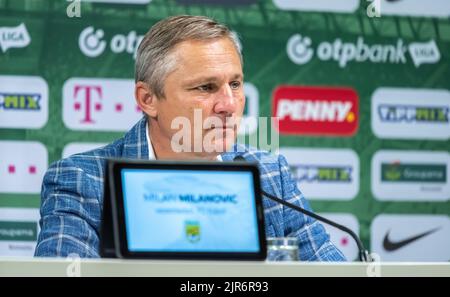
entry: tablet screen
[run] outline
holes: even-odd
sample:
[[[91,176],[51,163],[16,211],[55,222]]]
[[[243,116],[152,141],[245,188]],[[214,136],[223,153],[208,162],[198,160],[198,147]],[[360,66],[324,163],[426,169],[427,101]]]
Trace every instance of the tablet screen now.
[[[132,252],[211,252],[250,253],[259,252],[258,221],[254,193],[254,180],[251,172],[245,171],[226,171],[149,169],[121,168],[121,175],[126,235],[128,250]]]

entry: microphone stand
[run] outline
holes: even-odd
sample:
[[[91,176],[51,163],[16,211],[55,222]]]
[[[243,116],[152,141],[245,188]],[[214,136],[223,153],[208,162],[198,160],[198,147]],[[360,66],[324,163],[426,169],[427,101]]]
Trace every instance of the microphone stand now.
[[[302,213],[307,216],[314,218],[317,220],[332,226],[340,230],[349,234],[355,241],[359,250],[359,260],[362,262],[372,262],[369,252],[365,249],[363,244],[359,238],[352,230],[347,227],[330,220],[298,206],[288,202],[282,199],[268,193],[261,189],[261,193],[268,198],[287,207],[295,210]],[[244,157],[240,156],[234,157],[234,161],[246,161]]]

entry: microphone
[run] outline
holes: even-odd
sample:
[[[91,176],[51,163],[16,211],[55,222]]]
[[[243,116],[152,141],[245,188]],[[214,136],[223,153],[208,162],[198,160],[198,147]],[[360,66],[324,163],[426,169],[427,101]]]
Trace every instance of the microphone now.
[[[261,193],[268,198],[289,208],[293,209],[317,220],[332,226],[340,230],[345,232],[351,236],[355,241],[358,247],[359,251],[359,260],[362,262],[372,262],[369,252],[365,249],[363,244],[359,238],[352,230],[345,226],[337,223],[314,213],[294,204],[288,202],[282,199],[268,193],[261,189]],[[236,156],[232,161],[242,161],[246,162],[245,158],[241,156]]]

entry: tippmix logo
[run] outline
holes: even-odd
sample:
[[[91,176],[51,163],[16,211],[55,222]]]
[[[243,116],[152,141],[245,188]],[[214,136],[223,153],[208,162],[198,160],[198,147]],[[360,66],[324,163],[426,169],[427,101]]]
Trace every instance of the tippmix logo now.
[[[383,150],[377,152],[372,159],[372,191],[376,199],[384,201],[447,201],[450,197],[450,184],[448,176],[450,165],[450,155],[446,152],[406,151]]]
[[[411,42],[408,46],[403,39],[398,39],[395,43],[387,44],[389,43],[382,44],[376,43],[370,44],[361,36],[352,42],[345,42],[341,38],[337,38],[333,41],[323,41],[315,44],[311,37],[304,34],[297,33],[288,38],[286,49],[288,57],[293,63],[301,65],[308,63],[315,57],[321,61],[333,61],[337,63],[340,68],[346,68],[352,63],[370,62],[376,64],[382,63],[389,64],[408,64],[408,55],[417,69],[423,64],[435,64],[439,62],[441,58],[440,51],[434,39],[423,42]]]
[[[7,128],[42,128],[46,123],[48,119],[48,86],[46,82],[43,78],[34,76],[0,76],[0,127]]]
[[[373,93],[371,101],[371,123],[372,129],[375,135],[380,138],[419,139],[446,140],[450,138],[450,94],[449,90],[429,89],[395,88],[380,87]]]
[[[291,175],[304,195],[310,199],[339,200],[350,200],[356,197],[359,191],[359,159],[357,155],[353,150],[343,149],[336,149],[316,148],[312,149],[300,148],[283,148],[278,152],[285,157],[290,165]]]
[[[274,91],[273,100],[273,116],[279,118],[279,130],[280,134],[344,136],[351,136],[355,134],[358,128],[359,108],[358,96],[355,90],[348,88],[292,86],[280,86]]]
[[[41,108],[40,103],[42,95],[38,93],[0,93],[0,107],[6,110],[20,110],[39,111]]]
[[[311,164],[307,164],[305,165],[300,165],[296,166],[295,171],[296,178],[299,183],[306,182],[315,182],[315,181],[324,183],[327,182],[351,182],[352,172],[353,168],[350,166],[330,166]]]

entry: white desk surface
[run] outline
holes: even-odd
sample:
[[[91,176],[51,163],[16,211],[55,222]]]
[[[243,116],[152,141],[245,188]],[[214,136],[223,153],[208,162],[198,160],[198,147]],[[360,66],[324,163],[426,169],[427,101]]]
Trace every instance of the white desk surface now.
[[[372,263],[330,263],[284,262],[255,262],[221,261],[135,260],[107,259],[75,259],[53,258],[14,258],[2,257],[0,261],[0,276],[151,276],[202,277],[273,277],[296,276],[421,276],[443,276],[450,277],[450,263],[445,262],[439,263],[376,262]]]

